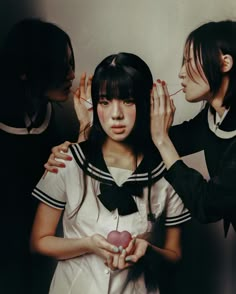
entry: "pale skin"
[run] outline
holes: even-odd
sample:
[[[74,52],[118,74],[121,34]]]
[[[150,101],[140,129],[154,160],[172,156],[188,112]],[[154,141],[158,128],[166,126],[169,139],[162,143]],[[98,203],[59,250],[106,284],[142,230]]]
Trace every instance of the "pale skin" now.
[[[76,239],[67,239],[54,236],[62,211],[51,207],[41,202],[36,214],[31,237],[31,249],[36,252],[56,258],[60,260],[74,258],[86,254],[95,254],[103,259],[105,264],[113,270],[127,268],[144,256],[149,245],[154,251],[165,259],[172,262],[177,262],[181,257],[181,230],[178,226],[174,227],[167,227],[164,247],[160,248],[151,244],[138,236],[133,238],[126,249],[116,247],[108,242],[105,237],[98,234]],[[97,110],[99,119],[102,126],[108,137],[102,147],[102,151],[104,159],[107,165],[135,170],[135,156],[131,147],[123,142],[129,135],[134,125],[136,117],[136,107],[133,100],[124,100],[114,99],[108,100],[103,97],[99,101]],[[140,154],[139,163],[142,158],[142,154]]]

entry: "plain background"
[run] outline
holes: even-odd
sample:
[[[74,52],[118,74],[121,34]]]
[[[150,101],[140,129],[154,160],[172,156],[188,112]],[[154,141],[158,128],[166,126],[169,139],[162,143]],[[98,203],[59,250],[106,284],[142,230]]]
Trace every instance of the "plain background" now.
[[[73,86],[74,90],[78,84],[80,74],[84,71],[92,74],[95,67],[102,59],[108,55],[122,51],[135,53],[144,59],[150,67],[154,78],[164,79],[169,86],[170,94],[180,89],[180,83],[178,76],[182,58],[182,52],[185,40],[189,32],[205,22],[215,20],[232,19],[236,20],[236,1],[232,0],[175,0],[56,0],[1,0],[0,5],[0,44],[8,30],[15,22],[25,17],[38,17],[56,23],[70,35],[74,50],[76,62],[76,79]],[[227,240],[223,236],[222,223],[202,225],[194,221],[187,227],[184,236],[184,258],[179,268],[176,279],[172,282],[174,286],[173,294],[236,294],[236,284],[234,277],[236,273],[235,235],[231,227]],[[190,104],[185,102],[183,94],[179,93],[174,98],[177,109],[174,123],[179,123],[194,116],[201,109],[201,104]],[[71,98],[65,105],[63,109],[58,108],[58,119],[60,127],[66,132],[75,131],[78,127],[73,110]]]

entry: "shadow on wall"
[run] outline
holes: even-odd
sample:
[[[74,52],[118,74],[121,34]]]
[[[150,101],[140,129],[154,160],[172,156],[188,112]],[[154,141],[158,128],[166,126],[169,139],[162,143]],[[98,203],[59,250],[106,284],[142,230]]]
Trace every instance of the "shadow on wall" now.
[[[23,0],[17,1],[13,0],[9,0],[7,1],[0,1],[0,46],[2,45],[3,39],[13,24],[22,19],[26,17],[33,17],[38,16],[38,10],[37,3],[36,5],[37,0]]]

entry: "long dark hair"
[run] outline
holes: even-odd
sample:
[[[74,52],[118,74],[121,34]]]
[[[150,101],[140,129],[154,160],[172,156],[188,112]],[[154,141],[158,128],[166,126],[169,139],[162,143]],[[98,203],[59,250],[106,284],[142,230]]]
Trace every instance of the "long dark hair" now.
[[[90,133],[89,140],[92,144],[98,144],[101,146],[105,139],[106,135],[100,124],[97,113],[97,107],[101,92],[105,88],[106,95],[107,99],[117,98],[122,99],[133,98],[136,105],[136,119],[135,126],[131,134],[129,139],[131,142],[133,147],[135,147],[137,152],[142,151],[142,152],[149,147],[149,142],[151,145],[150,124],[150,92],[152,88],[153,80],[151,72],[146,63],[139,57],[134,54],[121,52],[123,53],[114,54],[107,57],[96,67],[92,82],[92,98],[94,110],[93,126]]]
[[[41,105],[46,103],[45,92],[49,89],[55,87],[63,81],[68,72],[68,45],[72,53],[72,62],[71,66],[74,71],[74,57],[71,42],[69,37],[64,31],[54,24],[37,19],[29,18],[20,21],[14,25],[7,35],[0,52],[0,72],[1,94],[1,114],[8,112],[12,109],[12,104],[17,109],[18,113],[31,113],[39,110]]]
[[[236,93],[236,40],[236,22],[229,20],[214,22],[209,22],[202,25],[190,33],[186,40],[185,53],[189,56],[190,49],[191,45],[193,49],[193,57],[200,75],[201,75],[200,67],[202,67],[204,73],[210,86],[210,90],[213,96],[217,93],[221,85],[223,74],[221,70],[221,63],[220,54],[228,54],[232,56],[233,60],[233,65],[229,73],[230,81],[224,100],[223,105],[227,107],[232,105],[236,105],[236,101],[235,97]],[[189,76],[194,80],[191,74],[191,63],[187,63],[186,66]]]

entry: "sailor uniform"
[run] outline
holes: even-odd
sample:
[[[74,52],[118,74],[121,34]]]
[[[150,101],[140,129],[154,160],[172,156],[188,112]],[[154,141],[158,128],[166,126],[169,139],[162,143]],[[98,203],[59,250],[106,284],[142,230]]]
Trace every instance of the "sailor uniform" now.
[[[188,122],[172,127],[170,131],[170,136],[177,150],[181,156],[192,154],[202,151],[204,155],[204,163],[207,167],[210,178],[209,181],[194,169],[187,166],[184,162],[180,160],[173,164],[166,174],[166,178],[174,188],[182,199],[184,203],[194,217],[204,223],[214,222],[223,218],[225,234],[226,236],[230,222],[236,230],[236,172],[236,125],[235,106],[226,111],[221,119],[217,117],[217,113],[207,104],[204,109],[194,118]]]
[[[70,148],[69,154],[73,157],[72,161],[66,163],[68,167],[59,170],[57,174],[48,173],[46,177],[41,179],[33,192],[34,196],[48,205],[58,209],[64,210],[63,218],[64,238],[81,238],[98,233],[105,237],[113,230],[121,231],[128,230],[132,235],[136,235],[151,231],[153,224],[147,217],[151,212],[157,221],[165,211],[165,226],[173,226],[182,224],[190,219],[190,213],[184,207],[182,202],[171,186],[164,178],[165,167],[157,151],[150,155],[151,161],[144,158],[137,168],[133,173],[123,169],[115,169],[106,165],[101,152],[95,148],[89,153],[88,142],[73,144]],[[148,293],[145,286],[143,276],[135,282],[131,281],[125,285],[129,269],[112,271],[104,265],[104,261],[98,256],[91,254],[86,254],[79,257],[59,262],[51,285],[50,294],[79,293],[91,294],[98,293],[115,293],[140,294]],[[151,190],[148,194],[148,185],[151,181]],[[123,180],[117,180],[122,176]]]

